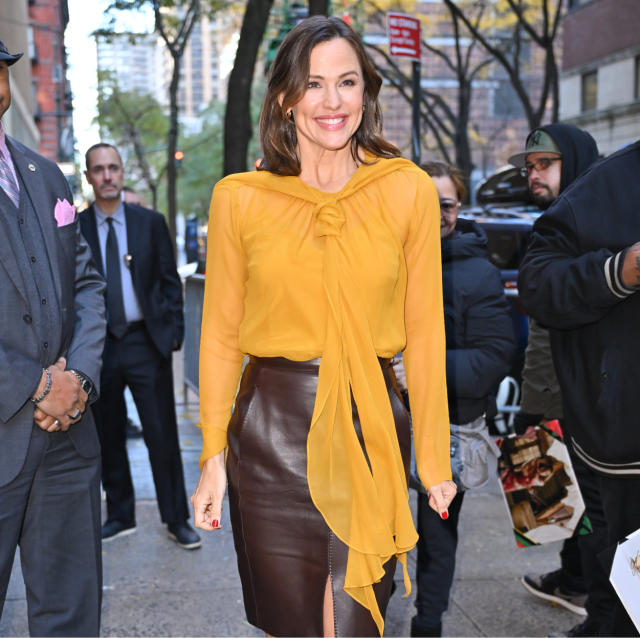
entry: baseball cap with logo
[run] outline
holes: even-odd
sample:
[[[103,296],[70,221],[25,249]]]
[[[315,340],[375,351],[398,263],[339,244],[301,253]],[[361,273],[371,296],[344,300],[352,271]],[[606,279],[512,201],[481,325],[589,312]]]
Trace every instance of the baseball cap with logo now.
[[[509,163],[520,168],[524,167],[527,155],[531,153],[546,152],[552,153],[561,156],[562,154],[560,149],[549,134],[545,131],[541,129],[534,129],[529,135],[526,140],[525,151],[514,155],[509,158]]]
[[[7,66],[10,66],[16,62],[22,57],[23,53],[14,54],[10,54],[8,50],[2,41],[0,41],[0,61],[6,62]]]

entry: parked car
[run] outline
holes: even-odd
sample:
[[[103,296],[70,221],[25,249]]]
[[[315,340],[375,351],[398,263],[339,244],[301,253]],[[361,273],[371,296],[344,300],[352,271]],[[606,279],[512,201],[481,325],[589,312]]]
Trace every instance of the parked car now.
[[[474,220],[481,226],[487,235],[489,260],[500,270],[505,292],[511,307],[511,314],[518,345],[518,355],[509,374],[520,383],[525,350],[528,339],[528,318],[518,299],[517,280],[519,267],[526,251],[533,225],[541,211],[530,199],[526,179],[516,167],[507,167],[497,171],[494,175],[480,183],[476,191],[476,205],[463,207],[460,212],[461,217]]]

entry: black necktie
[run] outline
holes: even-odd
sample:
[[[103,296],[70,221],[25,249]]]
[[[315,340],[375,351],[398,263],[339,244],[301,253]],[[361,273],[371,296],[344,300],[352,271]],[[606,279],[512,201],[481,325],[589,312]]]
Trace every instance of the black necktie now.
[[[107,218],[107,222],[109,227],[106,244],[106,273],[107,285],[106,298],[107,322],[109,331],[118,339],[124,335],[127,329],[127,323],[124,308],[120,266],[120,257],[118,243],[115,230],[113,226],[113,218]]]

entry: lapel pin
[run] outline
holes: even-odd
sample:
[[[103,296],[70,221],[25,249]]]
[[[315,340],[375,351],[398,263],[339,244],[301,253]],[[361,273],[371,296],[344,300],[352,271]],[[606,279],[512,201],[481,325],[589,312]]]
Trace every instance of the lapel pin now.
[[[29,170],[33,172],[37,171],[36,170],[36,166],[32,163],[31,162],[28,166]]]
[[[127,253],[127,254],[124,255],[124,261],[127,268],[131,268],[132,258],[133,260],[132,255]]]

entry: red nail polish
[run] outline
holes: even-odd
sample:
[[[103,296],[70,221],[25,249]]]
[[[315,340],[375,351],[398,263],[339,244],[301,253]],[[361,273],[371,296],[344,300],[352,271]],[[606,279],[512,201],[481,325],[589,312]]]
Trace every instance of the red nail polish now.
[[[213,521],[212,519],[212,527],[215,529],[219,529],[220,527],[220,523],[218,519],[214,519]]]
[[[444,520],[448,519],[448,513],[449,512],[445,511],[441,513],[441,518]]]

